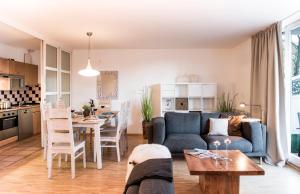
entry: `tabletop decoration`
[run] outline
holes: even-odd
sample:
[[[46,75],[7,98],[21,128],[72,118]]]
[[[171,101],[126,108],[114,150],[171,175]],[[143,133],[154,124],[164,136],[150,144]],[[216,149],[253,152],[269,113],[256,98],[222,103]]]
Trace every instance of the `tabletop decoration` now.
[[[216,149],[216,154],[218,154],[218,148],[221,144],[220,141],[217,140],[213,143]],[[216,159],[217,159],[217,158],[216,157]]]
[[[228,138],[227,138],[224,140],[225,146],[226,158],[229,159],[228,154],[228,145],[231,144],[231,140]]]
[[[85,104],[82,108],[83,109],[83,113],[84,117],[88,117],[90,114],[91,110],[91,106],[89,104]]]

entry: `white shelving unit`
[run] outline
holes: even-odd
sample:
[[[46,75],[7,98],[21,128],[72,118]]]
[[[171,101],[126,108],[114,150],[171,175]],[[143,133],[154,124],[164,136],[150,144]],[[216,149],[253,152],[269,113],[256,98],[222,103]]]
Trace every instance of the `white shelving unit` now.
[[[171,83],[169,84],[159,84],[152,86],[152,99],[154,114],[154,116],[163,116],[167,112],[182,112],[197,111],[212,112],[216,110],[217,98],[217,83]]]

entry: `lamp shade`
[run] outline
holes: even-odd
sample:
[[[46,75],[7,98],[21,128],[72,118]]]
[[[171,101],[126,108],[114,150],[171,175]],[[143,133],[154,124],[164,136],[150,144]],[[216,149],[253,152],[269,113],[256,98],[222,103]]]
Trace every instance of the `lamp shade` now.
[[[88,62],[86,68],[79,71],[77,72],[81,75],[87,77],[92,77],[97,76],[101,73],[100,72],[92,68],[90,61],[90,37],[92,36],[92,32],[87,32],[87,36],[89,37],[88,52]]]
[[[90,77],[98,76],[100,73],[100,72],[92,68],[91,63],[90,65],[90,61],[88,58],[88,63],[85,69],[83,69],[77,72],[79,73],[79,74],[83,76]]]
[[[239,106],[242,108],[246,107],[246,104],[243,102],[241,102]]]

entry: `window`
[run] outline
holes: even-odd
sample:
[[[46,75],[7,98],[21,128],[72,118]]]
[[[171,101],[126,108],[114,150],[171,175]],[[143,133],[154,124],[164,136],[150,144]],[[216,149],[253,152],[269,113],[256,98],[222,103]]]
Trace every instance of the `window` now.
[[[300,95],[300,27],[291,30],[291,54],[292,72],[292,79],[291,83],[292,87],[292,95]]]
[[[286,83],[288,87],[287,94],[288,101],[289,105],[289,120],[288,124],[289,128],[288,128],[290,144],[290,154],[289,161],[295,164],[300,166],[300,128],[300,116],[298,119],[298,115],[300,115],[300,20],[286,27],[284,34],[283,32],[283,37],[285,48],[284,48],[286,71],[286,76],[288,79]]]
[[[297,28],[291,31],[291,46],[292,52],[291,50],[292,58],[292,75],[293,77],[298,76],[300,75],[300,27]]]

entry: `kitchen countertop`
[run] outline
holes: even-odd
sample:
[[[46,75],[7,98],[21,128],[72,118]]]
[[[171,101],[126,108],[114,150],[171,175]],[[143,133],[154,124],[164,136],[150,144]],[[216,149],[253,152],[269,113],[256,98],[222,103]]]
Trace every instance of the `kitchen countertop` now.
[[[29,105],[19,106],[12,106],[11,108],[7,109],[0,109],[0,113],[3,112],[11,111],[15,111],[19,110],[28,109],[36,107],[40,107],[40,104],[27,104]]]

